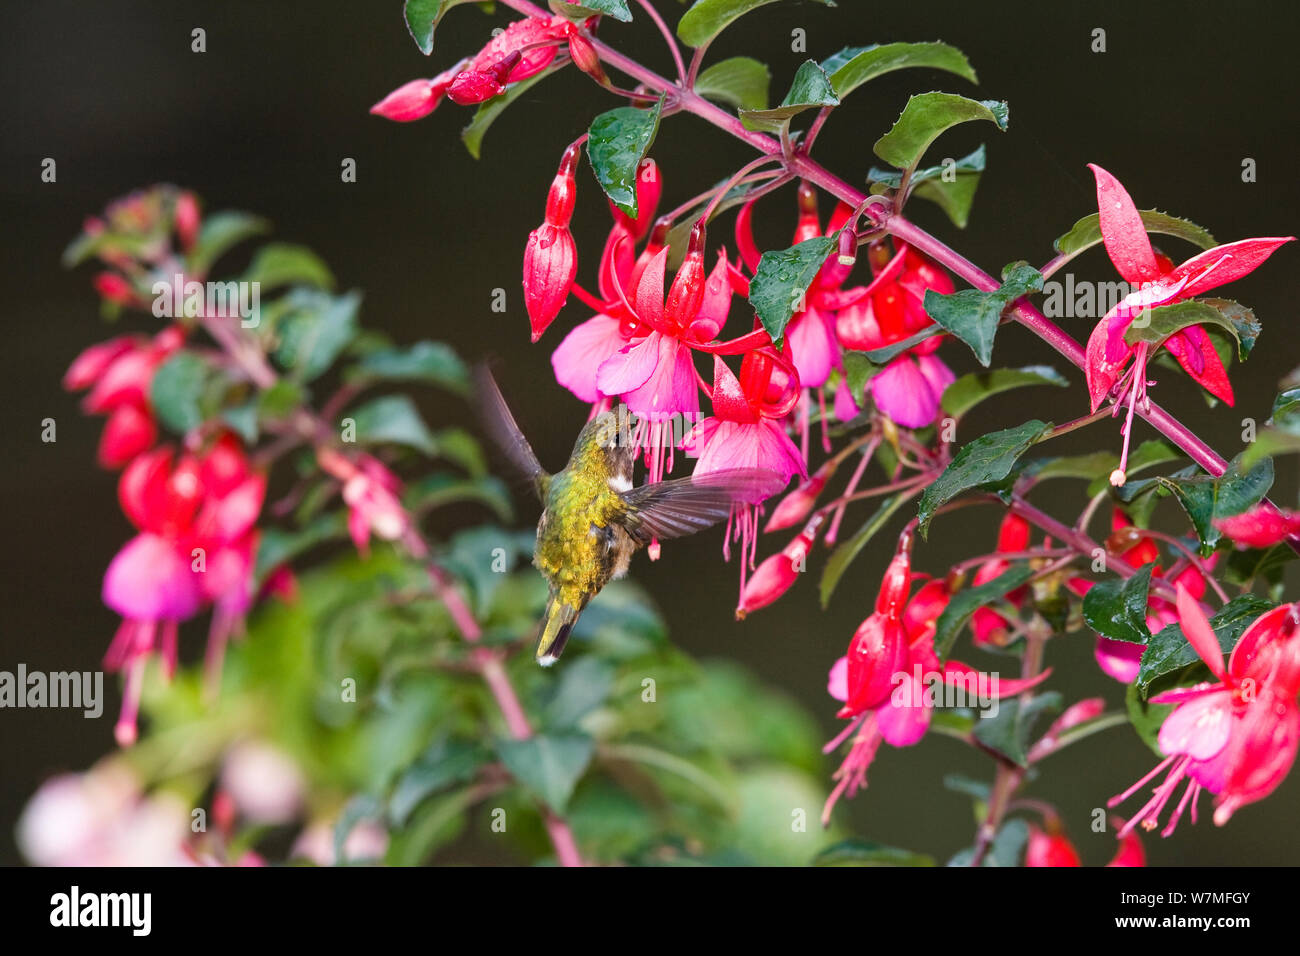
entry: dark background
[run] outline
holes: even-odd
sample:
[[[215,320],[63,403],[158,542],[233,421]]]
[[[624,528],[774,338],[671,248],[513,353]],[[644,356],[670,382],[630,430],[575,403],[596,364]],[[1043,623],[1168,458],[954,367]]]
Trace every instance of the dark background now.
[[[102,420],[85,418],[58,381],[77,351],[110,333],[99,322],[88,269],[66,274],[58,257],[87,214],[134,187],[166,180],[197,190],[210,208],[243,208],[272,218],[278,238],[310,244],[331,264],[342,285],[366,291],[363,321],[404,341],[441,337],[472,358],[491,352],[543,462],[560,463],[586,410],[551,379],[548,353],[583,311],[572,307],[537,349],[529,346],[518,283],[524,236],[538,223],[558,155],[597,112],[619,104],[570,69],[536,88],[489,131],[479,163],[457,141],[471,113],[448,103],[419,124],[398,125],[366,115],[370,104],[409,78],[431,75],[482,44],[507,15],[455,9],[439,29],[433,59],[422,58],[405,31],[398,2],[7,3],[0,37],[4,340],[0,361],[5,533],[0,669],[93,669],[117,623],[98,600],[101,573],[129,530],[115,503],[115,478],[92,464]],[[959,155],[987,140],[990,162],[964,235],[920,202],[911,214],[990,272],[1017,258],[1046,262],[1052,239],[1096,206],[1088,161],[1114,171],[1143,206],[1194,218],[1222,240],[1293,233],[1298,204],[1294,8],[1291,4],[974,3],[872,4],[843,0],[837,10],[793,1],[754,12],[715,43],[710,59],[746,52],[771,63],[775,102],[804,58],[823,58],[848,43],[941,39],[963,48],[981,75],[979,90],[946,73],[898,72],[859,91],[833,116],[816,148],[819,160],[856,183],[873,163],[870,144],[891,125],[910,93],[938,88],[1011,102],[1011,131],[957,129],[931,155]],[[695,654],[735,657],[818,712],[829,737],[837,725],[824,690],[826,669],[857,626],[886,558],[884,544],[856,564],[827,613],[817,610],[814,579],[773,608],[735,624],[736,568],[721,563],[718,533],[665,548],[665,560],[634,569],[659,600],[676,641]],[[934,735],[906,753],[882,747],[868,790],[847,807],[855,833],[944,856],[970,842],[970,801],[940,787],[945,770],[987,776],[987,762]],[[1227,455],[1239,450],[1241,417],[1265,419],[1276,382],[1300,360],[1292,298],[1300,252],[1290,246],[1226,294],[1253,306],[1266,328],[1247,375],[1236,374],[1237,409],[1208,409],[1186,379],[1164,374],[1156,395]],[[0,860],[16,860],[11,827],[26,798],[49,772],[83,768],[110,747],[115,697],[99,722],[70,711],[5,711],[0,720]],[[1058,803],[1089,864],[1110,858],[1113,839],[1089,833],[1090,812],[1154,765],[1151,752],[1121,727],[1046,763],[1030,794]],[[1183,821],[1175,840],[1146,839],[1152,863],[1294,864],[1300,844],[1292,811],[1300,786],[1294,775],[1270,800],[1243,810],[1226,829]],[[669,119],[653,152],[666,176],[665,209],[718,180],[752,156],[747,148],[690,117]],[[965,437],[1037,416],[1063,422],[1085,411],[1082,390],[1021,392],[990,403],[965,428]],[[978,508],[938,522],[917,566],[932,571],[991,545],[997,515]],[[1122,705],[1122,688],[1095,669],[1088,635],[1073,635],[1049,646],[1057,686],[1071,698],[1099,693]],[[584,171],[575,230],[589,270],[607,225],[603,199]],[[601,35],[664,72],[670,63],[646,17],[629,26],[606,22]],[[1029,334],[1012,326],[999,337],[998,364],[1064,363]],[[760,243],[788,245],[794,205],[786,191],[761,208]],[[1058,485],[1039,498],[1062,514],[1083,504],[1077,485]],[[1079,277],[1116,278],[1098,250],[1076,263]],[[1118,447],[1118,428],[1099,424],[1073,445]],[[1294,462],[1281,462],[1276,499],[1294,504]],[[428,401],[432,419],[468,418],[467,410]],[[509,290],[509,313],[489,310],[492,288]],[[960,373],[974,361],[955,344],[944,353]],[[358,182],[340,183],[340,160],[356,158]],[[40,442],[42,418],[58,420],[58,443]],[[190,53],[190,30],[207,29],[207,53]],[[1257,159],[1258,183],[1240,182],[1242,158]],[[40,161],[57,159],[58,183],[40,182]],[[790,52],[792,28],[807,30],[807,54]],[[1107,53],[1090,53],[1092,28],[1107,30]],[[671,22],[678,5],[657,0]],[[1082,339],[1090,323],[1066,323]],[[845,535],[867,516],[847,518]]]

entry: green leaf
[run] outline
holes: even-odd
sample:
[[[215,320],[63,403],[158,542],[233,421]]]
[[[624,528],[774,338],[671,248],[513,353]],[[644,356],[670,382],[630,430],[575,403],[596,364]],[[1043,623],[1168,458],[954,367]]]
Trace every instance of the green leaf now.
[[[869,361],[881,365],[886,364],[896,356],[922,342],[937,335],[944,334],[944,330],[936,325],[922,330],[902,340],[883,347],[864,351],[863,353]]]
[[[1022,387],[1040,385],[1066,387],[1069,381],[1054,369],[1048,366],[1030,366],[1017,369],[998,369],[987,372],[974,372],[961,377],[946,388],[941,401],[942,409],[954,418],[959,417],[989,397],[1003,392]]]
[[[784,250],[764,252],[750,284],[749,301],[754,308],[764,328],[775,342],[780,342],[786,326],[795,313],[803,309],[805,295],[825,261],[837,249],[838,239],[837,235],[811,238]]]
[[[740,117],[745,127],[751,130],[778,132],[787,125],[792,117],[809,109],[836,106],[839,101],[824,70],[814,60],[807,60],[798,70],[787,95],[778,107],[764,110],[740,110]]]
[[[594,743],[589,736],[578,734],[540,734],[524,740],[499,740],[496,745],[497,752],[506,768],[514,778],[549,807],[558,813],[563,813],[578,781],[585,771],[594,753]]]
[[[910,169],[916,166],[934,140],[946,130],[961,123],[979,120],[991,122],[1000,130],[1006,131],[1009,113],[1007,103],[998,101],[977,101],[953,94],[938,92],[931,92],[912,96],[892,129],[875,143],[873,149],[881,159],[901,169]]]
[[[276,360],[299,381],[310,381],[325,372],[356,334],[358,313],[362,295],[355,291],[336,297],[320,291],[299,288],[291,291],[286,298],[287,310],[276,323],[279,344],[275,354]]]
[[[549,731],[575,728],[582,718],[605,703],[613,688],[614,680],[613,667],[593,655],[578,659],[567,666],[554,684],[552,693],[542,712],[542,724]]]
[[[943,70],[960,76],[974,83],[979,82],[965,55],[956,48],[940,42],[897,43],[843,50],[821,64],[830,75],[832,86],[841,101],[858,87],[879,76],[896,70],[908,68],[927,68]]]
[[[1154,346],[1163,342],[1171,335],[1192,325],[1207,325],[1218,326],[1230,334],[1237,342],[1239,359],[1245,360],[1253,348],[1260,331],[1260,324],[1250,309],[1230,300],[1208,299],[1194,299],[1151,308],[1138,314],[1125,332],[1125,341],[1134,346],[1142,342]]]
[[[269,243],[258,250],[242,280],[250,283],[257,282],[262,292],[281,286],[300,283],[326,290],[332,289],[335,279],[326,264],[308,247],[289,243]]]
[[[630,107],[620,107],[599,115],[591,123],[587,145],[588,156],[594,173],[603,190],[619,209],[635,218],[637,211],[636,181],[641,165],[656,135],[663,105],[662,97],[652,108],[642,110]]]
[[[1152,637],[1146,622],[1151,571],[1152,565],[1145,565],[1127,580],[1111,580],[1095,583],[1083,598],[1083,615],[1085,623],[1094,631],[1109,639],[1145,645]]]
[[[206,275],[217,260],[232,247],[253,236],[264,233],[270,229],[269,221],[250,214],[236,211],[224,211],[211,214],[204,219],[194,246],[188,256],[188,271],[193,279]]]
[[[366,354],[348,370],[346,377],[350,382],[389,381],[411,381],[438,385],[463,396],[469,394],[469,378],[466,366],[453,349],[444,343],[424,340],[405,347],[383,348]]]
[[[911,195],[936,203],[958,228],[965,228],[978,184],[986,163],[986,148],[982,145],[965,157],[939,165],[916,170],[910,180]],[[903,171],[872,167],[867,178],[880,186],[895,189],[902,184]],[[872,192],[879,192],[879,188],[873,188]]]
[[[976,610],[1000,599],[1008,593],[1025,584],[1035,572],[1028,564],[1020,563],[1014,565],[994,579],[983,584],[963,589],[955,593],[936,622],[935,637],[935,651],[941,661],[945,660],[962,629]]]
[[[259,533],[257,560],[255,564],[255,580],[260,583],[270,571],[282,564],[290,562],[315,546],[344,536],[347,531],[344,517],[342,512],[319,517],[300,530],[288,531],[274,527],[263,528]]]
[[[409,32],[419,48],[426,56],[432,54],[434,34],[439,23],[449,9],[472,0],[404,0],[404,18]]]
[[[354,418],[357,441],[362,444],[393,443],[405,445],[419,450],[432,457],[438,454],[439,448],[436,440],[410,398],[404,395],[392,395],[372,400],[351,413],[349,417]]]
[[[1183,239],[1205,249],[1219,245],[1213,236],[1203,228],[1187,220],[1173,217],[1156,209],[1138,211],[1147,232],[1168,235]],[[1072,258],[1087,249],[1102,242],[1098,212],[1078,220],[1068,232],[1054,240],[1054,247],[1058,254]]]
[[[1126,687],[1125,701],[1128,720],[1137,734],[1158,757],[1165,756],[1158,744],[1158,735],[1163,722],[1176,707],[1171,704],[1152,704],[1140,690],[1138,683],[1134,682]]]
[[[305,401],[306,391],[302,385],[286,379],[280,379],[258,395],[257,408],[259,419],[263,421],[279,421],[287,417]]]
[[[847,568],[871,540],[888,522],[894,514],[911,497],[906,494],[897,494],[882,500],[876,511],[850,539],[839,544],[825,564],[820,582],[820,600],[823,608],[827,606],[831,596]]]
[[[920,532],[927,537],[930,521],[938,509],[964,492],[1006,478],[1016,461],[1051,428],[1051,424],[1034,419],[1016,427],[984,435],[964,445],[956,454],[943,473],[923,491],[918,514]]]
[[[945,295],[928,289],[924,298],[924,309],[940,326],[968,345],[983,366],[988,367],[991,358],[994,340],[1003,311],[1015,300],[1034,291],[1042,291],[1043,275],[1025,262],[1016,262],[1005,267],[1002,272],[1003,284],[995,291],[964,290]]]
[[[630,22],[632,17],[627,0],[584,0],[580,3],[571,3],[561,0],[552,4],[552,8],[573,20],[583,20],[594,15],[608,15],[621,22]]]
[[[752,10],[777,0],[698,0],[679,20],[676,32],[679,39],[691,47],[698,48],[708,43],[734,21]],[[817,0],[826,6],[835,7],[833,0]]]
[[[1202,556],[1209,557],[1221,538],[1221,533],[1215,525],[1215,520],[1243,513],[1262,499],[1268,492],[1274,481],[1274,469],[1272,459],[1265,458],[1247,470],[1243,470],[1242,459],[1241,454],[1228,465],[1223,475],[1217,478],[1202,474],[1189,477],[1157,478],[1158,482],[1173,493],[1191,520],[1200,540]]]
[[[434,794],[453,785],[470,781],[488,758],[486,750],[476,742],[453,740],[440,740],[419,757],[400,777],[389,798],[388,809],[390,820],[399,827],[404,825],[418,805]]]
[[[481,158],[482,142],[488,130],[504,111],[535,85],[568,64],[566,60],[551,65],[537,74],[519,82],[510,84],[503,94],[492,98],[479,105],[471,121],[461,132],[461,139],[471,156],[476,159]]]
[[[1027,766],[1028,743],[1035,719],[1044,711],[1056,711],[1060,709],[1061,695],[1055,691],[1031,697],[1027,703],[1022,705],[1018,697],[998,701],[996,714],[982,717],[976,722],[973,733],[975,738],[986,747],[1001,755],[1021,767]]]
[[[695,92],[704,97],[727,103],[740,109],[751,110],[763,110],[767,108],[771,75],[767,66],[759,61],[749,57],[739,56],[723,60],[706,69],[698,76],[695,86]]]
[[[1160,439],[1150,439],[1143,442],[1130,452],[1126,474],[1131,476],[1156,465],[1180,460],[1182,455]],[[1085,492],[1090,498],[1111,487],[1108,476],[1118,467],[1119,460],[1116,455],[1108,468],[1095,472],[1093,479]],[[1045,470],[1039,472],[1038,477],[1043,478]],[[1063,465],[1071,459],[1062,459]]]
[[[846,380],[851,393],[855,396],[855,400],[860,401],[867,383],[886,366],[873,363],[863,351],[845,350],[842,355]]]
[[[1152,682],[1166,675],[1175,673],[1200,662],[1200,658],[1187,639],[1179,624],[1175,623],[1165,627],[1150,639],[1142,656],[1138,677],[1134,685],[1145,697]],[[1230,654],[1240,637],[1253,621],[1274,607],[1274,603],[1253,594],[1244,594],[1234,598],[1209,619],[1224,655]]]
[[[818,853],[811,863],[816,866],[844,866],[927,867],[935,865],[933,858],[927,855],[855,838],[850,838],[834,844]]]
[[[203,398],[207,395],[214,370],[202,358],[188,351],[177,351],[155,370],[150,386],[150,402],[159,420],[173,431],[183,434],[201,425],[208,417],[203,407]]]

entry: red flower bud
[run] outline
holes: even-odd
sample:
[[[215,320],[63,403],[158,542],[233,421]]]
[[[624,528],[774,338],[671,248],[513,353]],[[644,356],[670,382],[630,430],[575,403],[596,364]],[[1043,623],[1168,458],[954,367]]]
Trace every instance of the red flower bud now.
[[[180,194],[176,201],[174,211],[174,222],[177,233],[183,247],[188,250],[192,247],[198,236],[201,216],[197,199],[193,193],[187,191]]]
[[[157,427],[149,411],[138,404],[123,404],[115,409],[108,418],[99,443],[97,457],[100,465],[107,469],[115,469],[127,464],[152,446],[157,438]]]
[[[790,527],[805,519],[812,509],[825,485],[830,474],[827,466],[823,466],[817,473],[794,489],[777,505],[764,529],[764,533],[780,530]]]
[[[838,713],[839,718],[851,717],[878,706],[888,699],[896,674],[905,670],[908,658],[908,642],[906,632],[899,618],[877,611],[864,620],[855,633],[847,652],[847,680],[848,696],[844,706]]]
[[[575,29],[568,37],[568,47],[570,56],[575,66],[584,73],[590,76],[602,85],[608,85],[608,80],[601,64],[597,53],[588,36]]]
[[[106,300],[121,305],[127,305],[135,301],[135,294],[131,283],[119,274],[111,272],[102,272],[97,275],[93,281],[94,287],[98,294]]]
[[[742,620],[750,613],[774,602],[793,586],[800,572],[804,569],[807,555],[812,546],[822,520],[818,518],[811,522],[781,551],[765,559],[745,582],[735,614],[737,620]]]
[[[511,72],[522,58],[518,50],[506,55],[494,63],[479,70],[468,70],[457,74],[448,87],[446,93],[451,100],[459,105],[471,105],[481,103],[503,93]]]
[[[666,321],[673,327],[685,329],[692,322],[699,310],[704,296],[706,276],[704,256],[705,224],[703,218],[695,223],[691,232],[687,252],[669,290],[664,312]]]
[[[1047,833],[1031,825],[1025,856],[1025,867],[1078,867],[1082,864],[1079,855],[1068,839],[1061,833]]]
[[[395,89],[370,109],[369,113],[399,122],[409,122],[420,119],[430,114],[437,106],[446,92],[449,84],[448,80],[440,78],[413,80]]]
[[[555,318],[566,301],[576,277],[577,267],[576,245],[568,229],[547,223],[532,232],[529,237],[523,260],[523,283],[526,308],[530,319],[532,341],[536,342]]]

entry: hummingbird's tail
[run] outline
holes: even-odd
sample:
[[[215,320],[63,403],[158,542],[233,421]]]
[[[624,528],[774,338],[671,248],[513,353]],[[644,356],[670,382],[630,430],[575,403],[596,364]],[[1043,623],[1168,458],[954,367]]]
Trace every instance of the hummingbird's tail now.
[[[548,601],[540,632],[536,655],[537,662],[547,668],[558,660],[564,649],[571,631],[579,616],[580,610],[569,604],[563,602],[553,593]]]

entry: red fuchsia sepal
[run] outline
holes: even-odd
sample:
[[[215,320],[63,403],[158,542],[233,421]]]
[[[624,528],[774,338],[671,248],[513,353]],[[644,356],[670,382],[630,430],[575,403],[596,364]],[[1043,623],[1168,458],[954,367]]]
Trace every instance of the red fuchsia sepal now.
[[[1215,519],[1214,525],[1240,548],[1268,548],[1296,535],[1300,535],[1300,513],[1280,509],[1270,503],[1264,502],[1241,514],[1226,518]]]
[[[525,303],[530,320],[532,341],[536,342],[554,320],[564,305],[576,279],[577,267],[576,245],[569,228],[576,197],[576,182],[575,173],[581,148],[576,142],[567,149],[548,193],[544,223],[529,235],[523,259],[523,283]]]

